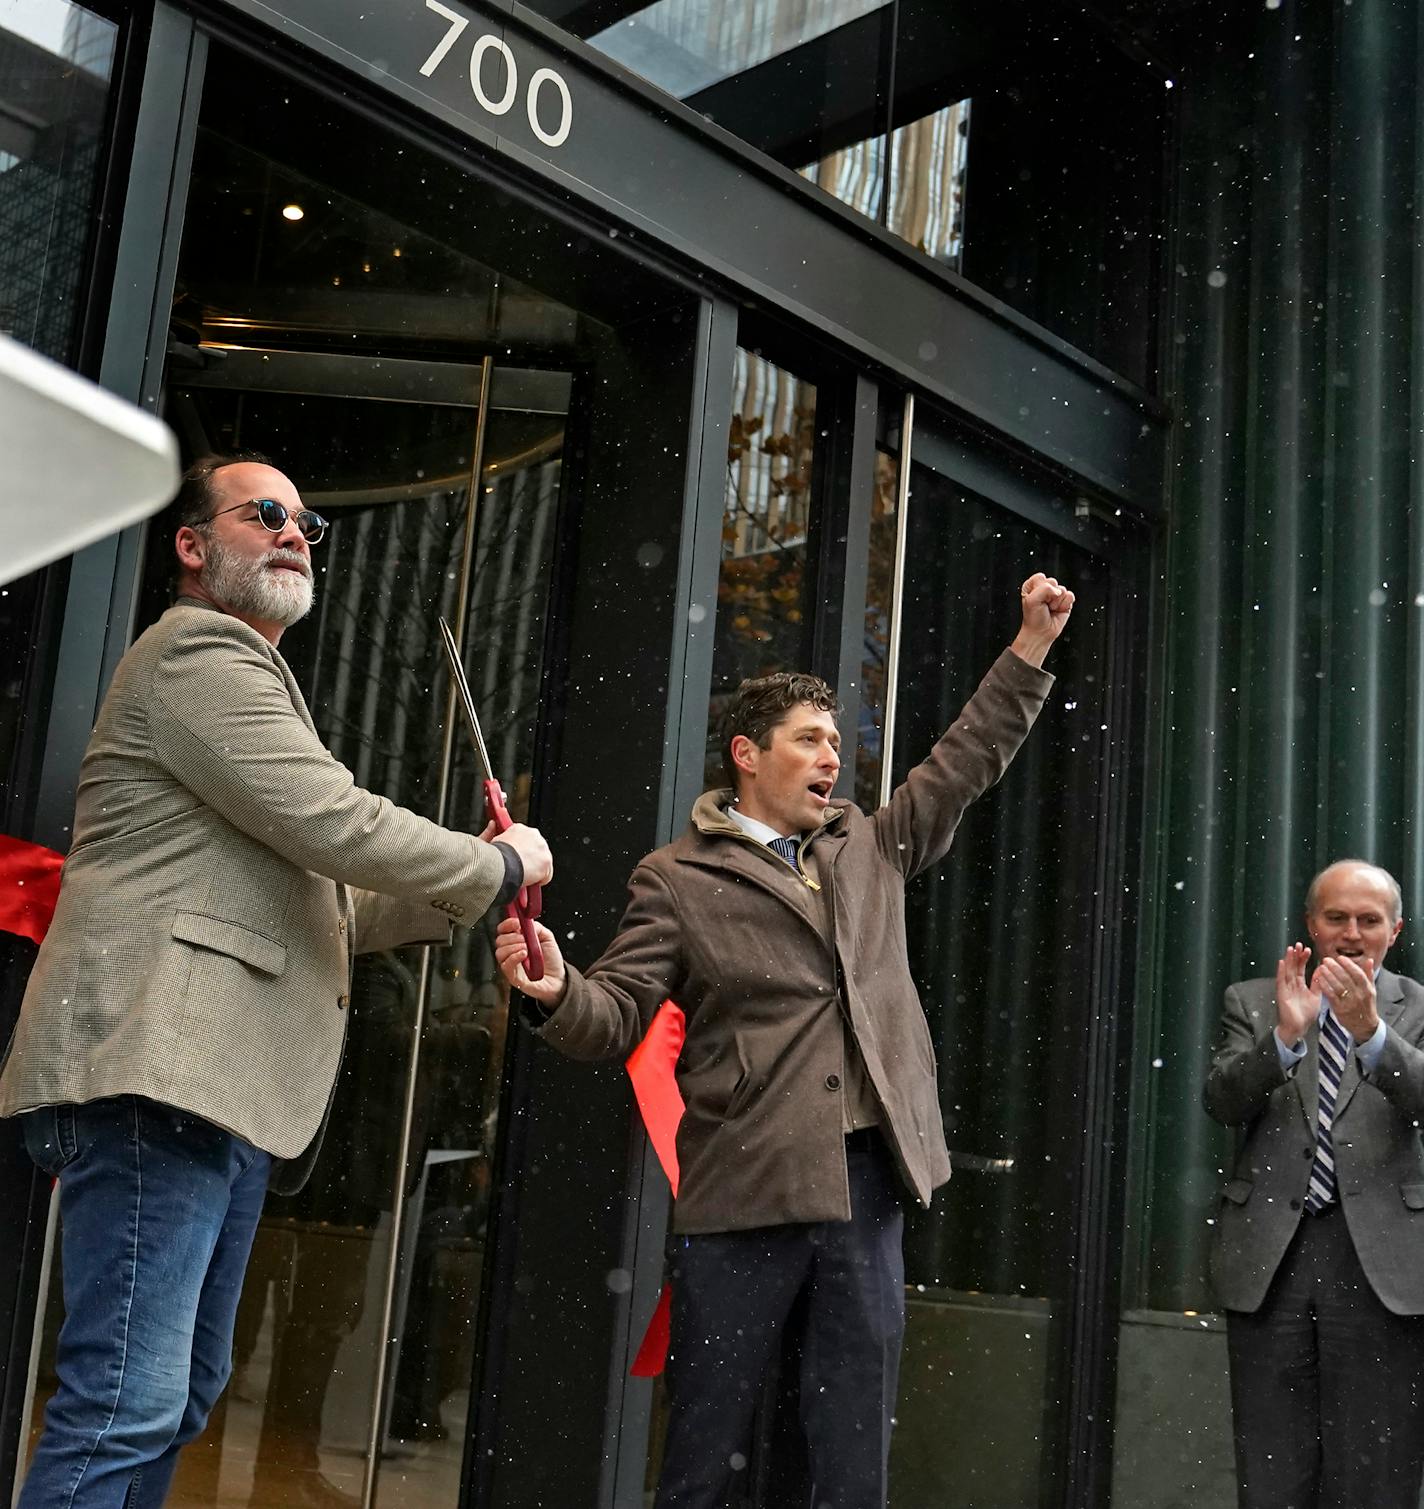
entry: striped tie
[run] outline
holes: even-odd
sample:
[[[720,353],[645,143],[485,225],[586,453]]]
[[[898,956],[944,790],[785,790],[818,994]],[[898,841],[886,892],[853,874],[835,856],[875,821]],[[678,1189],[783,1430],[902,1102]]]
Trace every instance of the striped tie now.
[[[1305,1204],[1308,1211],[1315,1213],[1334,1203],[1337,1197],[1337,1184],[1333,1154],[1332,1131],[1335,1106],[1351,1044],[1350,1039],[1328,1008],[1322,1020],[1319,1036],[1319,1101],[1316,1151]]]
[[[796,867],[799,841],[796,837],[779,837],[768,841],[768,847],[792,866]]]

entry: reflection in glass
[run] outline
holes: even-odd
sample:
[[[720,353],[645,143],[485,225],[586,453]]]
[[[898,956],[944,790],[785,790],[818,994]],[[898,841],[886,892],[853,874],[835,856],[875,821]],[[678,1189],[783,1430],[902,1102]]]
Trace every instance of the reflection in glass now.
[[[1089,959],[1094,940],[1092,866],[1082,860],[1100,809],[1106,572],[1096,557],[916,466],[909,512],[895,755],[897,780],[926,753],[1016,630],[1019,584],[1040,568],[1072,583],[1079,597],[1073,632],[1056,648],[1053,670],[1072,697],[1057,695],[1000,785],[967,812],[950,856],[907,890],[907,934],[914,977],[927,1013],[938,1066],[941,1107],[956,1174],[928,1212],[907,1215],[906,1276],[912,1291],[893,1469],[895,1505],[1036,1503],[1039,1457],[1053,1409],[1050,1322],[1062,1312],[1069,1170],[1081,1124],[1074,1092],[1088,1012]]]
[[[939,261],[958,268],[963,249],[965,198],[971,101],[963,100],[894,130],[891,139],[891,165],[887,226],[904,240]]]
[[[0,10],[0,331],[59,361],[72,358],[93,222],[93,206],[118,26],[67,0],[31,0]]]
[[[808,567],[807,540],[812,521],[816,399],[815,386],[747,351],[738,349],[736,362],[722,535],[707,772],[708,785],[724,785],[715,738],[720,714],[730,693],[743,678],[804,667],[812,586]]]
[[[677,97],[685,98],[737,74],[801,48],[848,23],[886,8],[890,0],[659,0],[589,38],[592,45]]]
[[[600,50],[736,136],[872,218],[881,217],[884,197],[888,78],[894,14],[892,0],[658,0],[607,26],[592,30],[608,12],[595,6],[573,11],[561,0],[535,0],[533,8],[568,26]]]
[[[798,170],[801,175],[838,199],[871,218],[878,218],[884,190],[884,139],[877,136],[832,152],[815,162]]]
[[[877,446],[868,548],[864,644],[861,676],[859,725],[856,746],[855,801],[867,813],[879,807],[887,684],[886,678],[893,606],[895,557],[899,523],[898,504],[899,456]]]

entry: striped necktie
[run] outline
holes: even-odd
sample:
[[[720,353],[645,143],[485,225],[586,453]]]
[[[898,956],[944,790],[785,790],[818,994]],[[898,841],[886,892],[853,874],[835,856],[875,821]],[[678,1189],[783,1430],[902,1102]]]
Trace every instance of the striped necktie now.
[[[1337,1184],[1333,1153],[1332,1130],[1336,1103],[1351,1044],[1350,1038],[1328,1008],[1321,1021],[1318,1043],[1319,1071],[1319,1098],[1316,1152],[1305,1203],[1307,1210],[1315,1213],[1334,1203],[1337,1197]]]
[[[778,837],[768,841],[768,847],[782,858],[789,864],[795,867],[797,863],[797,855],[799,847],[799,839],[795,837]]]

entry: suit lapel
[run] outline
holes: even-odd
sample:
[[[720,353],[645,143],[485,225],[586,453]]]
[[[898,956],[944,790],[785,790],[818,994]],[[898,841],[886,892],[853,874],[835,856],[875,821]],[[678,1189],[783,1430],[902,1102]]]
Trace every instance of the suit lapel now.
[[[1403,990],[1398,977],[1381,969],[1376,986],[1377,1010],[1382,1020],[1389,1026],[1395,1026],[1403,1007]],[[1352,1052],[1349,1057],[1343,1077],[1335,1113],[1337,1120],[1344,1111],[1350,1099],[1361,1081],[1361,1073],[1358,1062],[1358,1052]]]
[[[1357,1052],[1352,1050],[1347,1057],[1336,1102],[1333,1120],[1338,1121],[1343,1114],[1361,1079]],[[1317,1067],[1318,1065],[1318,1041],[1317,1043]]]
[[[1390,1026],[1398,1030],[1398,1021],[1404,1009],[1404,991],[1400,977],[1381,969],[1377,983],[1377,1008],[1382,1019]]]
[[[1305,1041],[1307,1050],[1305,1057],[1293,1079],[1308,1130],[1313,1139],[1318,1123],[1319,1085],[1319,1027],[1317,1023],[1308,1030]]]

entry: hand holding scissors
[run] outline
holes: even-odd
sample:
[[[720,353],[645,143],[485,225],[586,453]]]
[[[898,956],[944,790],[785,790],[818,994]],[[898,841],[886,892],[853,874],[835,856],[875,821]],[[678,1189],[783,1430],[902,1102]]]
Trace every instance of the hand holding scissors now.
[[[508,812],[503,791],[493,772],[470,691],[453,634],[443,616],[439,621],[444,646],[460,703],[485,775],[482,784],[487,818],[497,833],[505,832],[514,826]],[[523,966],[528,979],[538,982],[543,976],[543,956],[535,921],[542,912],[542,885],[532,884],[521,887],[515,900],[507,905],[506,914],[517,922],[528,952]]]

